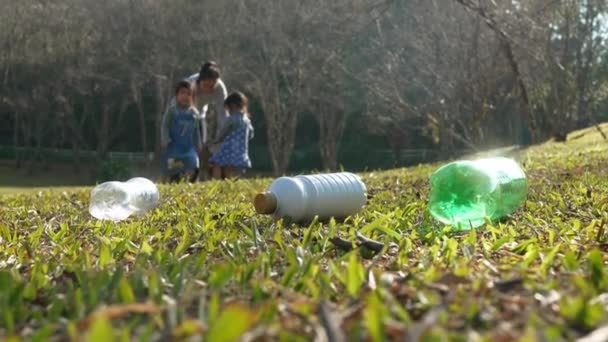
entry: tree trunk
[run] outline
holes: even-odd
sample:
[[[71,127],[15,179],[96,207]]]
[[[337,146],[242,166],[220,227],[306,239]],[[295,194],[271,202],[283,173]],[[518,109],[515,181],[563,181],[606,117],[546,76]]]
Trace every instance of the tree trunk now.
[[[73,168],[76,173],[80,173],[81,169],[80,146],[81,133],[80,132],[80,126],[75,114],[74,108],[68,101],[67,97],[59,96],[57,97],[62,99],[65,116],[67,133],[69,136],[69,140],[72,151]]]
[[[533,115],[527,88],[524,80],[521,74],[520,68],[515,56],[510,36],[499,27],[494,17],[486,13],[483,7],[473,5],[472,3],[467,0],[455,0],[459,3],[483,18],[486,24],[498,37],[500,39],[503,50],[508,61],[520,91],[520,95],[522,99],[522,114],[525,115],[525,120],[529,135],[531,138],[531,142],[536,142],[536,126]],[[524,144],[528,143],[524,140]]]
[[[109,147],[110,132],[109,132],[111,120],[110,119],[111,112],[108,104],[103,104],[101,112],[101,122],[99,126],[97,137],[97,148],[96,150],[97,154],[97,158],[100,160],[105,158],[107,153],[108,145]]]
[[[155,141],[154,150],[155,162],[160,161],[161,153],[161,129],[162,117],[166,109],[167,103],[167,99],[170,95],[167,89],[167,85],[169,81],[160,77],[157,77],[155,82],[156,100],[156,111],[154,120],[155,124]],[[169,74],[169,79],[173,79],[173,73]]]
[[[595,58],[594,49],[594,22],[597,16],[597,13],[593,5],[593,1],[587,1],[585,12],[585,25],[580,29],[578,40],[580,42],[577,54],[577,64],[578,68],[577,83],[577,95],[578,99],[577,110],[577,119],[586,121],[586,126],[594,121],[588,111],[591,100],[590,96],[593,92],[589,92],[589,81],[592,76],[592,66]]]
[[[441,120],[439,126],[439,133],[440,155],[441,159],[448,159],[452,156],[454,141],[453,135],[454,129],[453,125],[447,113],[441,113]]]
[[[121,126],[123,123],[123,117],[130,103],[130,96],[125,96],[118,108],[116,108],[118,116],[114,122],[112,119],[113,109],[111,105],[105,103],[102,105],[101,116],[101,121],[97,135],[98,140],[97,149],[97,155],[98,159],[104,159],[109,151],[109,148],[120,132],[117,126]]]
[[[259,95],[267,124],[267,132],[268,142],[273,169],[273,175],[278,176],[284,175],[287,172],[295,141],[296,128],[297,122],[297,111],[300,107],[298,101],[293,101],[286,104],[280,101],[281,92],[279,88],[279,81],[273,68],[272,78],[266,81],[258,79],[256,81]],[[285,90],[292,97],[294,95]]]
[[[273,175],[278,176],[284,175],[287,172],[291,155],[293,150],[294,143],[295,121],[280,119],[280,117],[276,117],[274,123],[269,123],[267,131],[268,133],[268,139],[269,145],[273,168]]]
[[[80,173],[81,169],[80,148],[78,143],[78,139],[73,135],[71,141],[72,152],[73,158],[73,164],[74,170],[76,173]]]
[[[537,142],[536,133],[536,124],[533,116],[532,109],[526,85],[520,70],[519,65],[514,55],[512,46],[505,36],[503,37],[501,42],[513,73],[519,88],[522,101],[522,109],[523,121],[527,127],[526,135],[530,137],[529,142],[527,137],[522,141],[523,145],[528,145]]]
[[[138,111],[139,117],[140,135],[141,143],[141,147],[143,152],[145,165],[146,169],[150,167],[150,162],[148,156],[149,152],[148,147],[147,136],[146,117],[142,102],[142,97],[140,91],[136,89],[134,83],[132,86],[132,90],[134,97],[134,102]]]
[[[346,126],[347,116],[342,108],[337,108],[331,112],[333,113],[321,112],[319,110],[316,116],[319,124],[320,132],[320,139],[319,144],[323,167],[325,170],[332,171],[336,171],[337,169],[338,148]]]
[[[44,123],[42,121],[42,115],[40,115],[36,118],[36,122],[35,137],[36,142],[35,153],[34,151],[35,156],[32,160],[32,165],[37,166],[39,170],[39,168],[43,167],[43,155],[42,151],[43,145],[43,127]],[[48,115],[46,112],[44,115]]]
[[[329,171],[337,171],[337,142],[335,138],[330,134],[326,134],[321,133],[322,135],[320,139],[320,151],[323,165],[323,169]]]
[[[14,112],[15,118],[14,118],[13,141],[15,157],[15,168],[19,169],[20,168],[22,167],[22,157],[20,152],[18,148],[20,144],[19,140],[20,124],[20,116],[19,111],[15,110]]]
[[[24,134],[24,160],[26,168],[28,174],[33,174],[33,168],[32,157],[33,155],[32,150],[33,150],[32,143],[32,125],[30,120],[25,120],[24,125],[22,126]]]

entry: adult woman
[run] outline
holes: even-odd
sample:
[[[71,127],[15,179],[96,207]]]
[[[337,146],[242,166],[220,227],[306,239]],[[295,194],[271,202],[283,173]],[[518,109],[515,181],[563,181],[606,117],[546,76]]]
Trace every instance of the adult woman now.
[[[217,140],[222,123],[229,116],[224,107],[224,102],[227,96],[226,86],[220,77],[221,73],[217,64],[211,60],[203,64],[199,72],[188,77],[185,80],[195,85],[196,92],[196,102],[200,113],[201,133],[203,144],[203,150],[200,156],[201,168],[204,170],[203,175],[209,178],[211,170],[208,161],[212,154],[216,152],[219,147],[218,145],[209,145],[208,142]],[[198,170],[191,180],[194,181],[198,178]],[[170,104],[174,103],[175,99],[173,98]]]

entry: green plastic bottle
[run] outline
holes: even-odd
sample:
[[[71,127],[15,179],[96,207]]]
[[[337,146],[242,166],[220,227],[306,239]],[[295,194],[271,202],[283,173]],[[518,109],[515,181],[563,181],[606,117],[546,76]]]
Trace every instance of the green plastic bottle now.
[[[514,160],[501,157],[470,161],[459,161],[448,164],[440,168],[430,176],[431,190],[429,204],[430,213],[438,220],[461,230],[479,227],[485,223],[485,217],[496,220],[506,216],[517,210],[526,201],[528,189],[528,183],[524,172]]]

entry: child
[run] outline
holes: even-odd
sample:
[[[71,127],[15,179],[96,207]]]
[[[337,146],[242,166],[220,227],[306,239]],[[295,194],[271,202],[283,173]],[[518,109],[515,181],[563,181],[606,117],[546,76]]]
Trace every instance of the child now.
[[[210,143],[222,143],[218,151],[211,157],[209,161],[212,166],[212,177],[215,179],[221,179],[230,178],[235,170],[251,168],[251,162],[248,153],[248,148],[249,140],[253,139],[254,131],[249,116],[247,108],[248,104],[248,100],[245,95],[239,92],[236,92],[229,95],[224,102],[229,115],[222,126],[218,139]]]
[[[176,85],[175,97],[176,101],[167,110],[163,116],[161,127],[161,142],[162,146],[165,151],[161,162],[163,175],[160,182],[166,182],[170,180],[179,180],[183,177],[187,177],[191,181],[195,181],[194,176],[199,167],[199,161],[198,154],[202,149],[202,141],[200,131],[198,128],[199,113],[193,105],[194,90],[190,82],[185,81],[181,81]]]

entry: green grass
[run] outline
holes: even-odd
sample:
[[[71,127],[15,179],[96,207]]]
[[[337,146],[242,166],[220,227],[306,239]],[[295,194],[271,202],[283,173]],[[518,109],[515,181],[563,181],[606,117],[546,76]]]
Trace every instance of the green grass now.
[[[437,165],[363,174],[372,198],[364,211],[342,223],[314,223],[303,228],[256,215],[249,200],[270,183],[270,179],[161,187],[162,205],[148,215],[117,224],[94,221],[88,214],[88,189],[5,196],[0,201],[0,337],[39,341],[53,339],[125,340],[176,340],[202,336],[208,341],[230,341],[244,334],[252,340],[306,341],[325,334],[350,340],[382,340],[408,337],[414,340],[574,340],[608,323],[608,272],[606,265],[608,246],[608,145],[592,130],[566,144],[548,143],[515,153],[529,174],[530,192],[526,206],[505,221],[478,230],[458,234],[432,220],[427,213],[428,177]],[[386,245],[377,255],[363,246],[348,253],[335,247],[331,241],[335,236],[355,242],[357,232]]]

